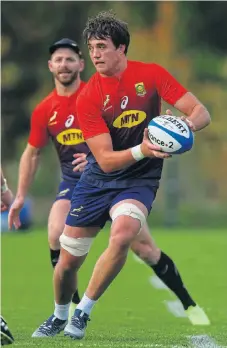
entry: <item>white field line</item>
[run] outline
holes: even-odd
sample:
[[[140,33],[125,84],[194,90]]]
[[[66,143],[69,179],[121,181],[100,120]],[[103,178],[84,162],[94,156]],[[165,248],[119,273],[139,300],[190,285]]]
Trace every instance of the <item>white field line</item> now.
[[[195,335],[193,336],[188,336],[188,338],[192,347],[195,348],[225,348],[218,345],[215,340],[208,335]]]
[[[186,347],[175,345],[174,346],[172,345],[154,344],[143,344],[138,343],[134,344],[130,343],[126,343],[120,344],[119,342],[118,347],[125,347],[130,348],[134,347],[139,348],[160,348],[184,348]],[[101,344],[101,347],[100,344],[91,344],[90,348],[91,347],[100,347],[98,348],[105,347],[113,347],[113,344]]]
[[[118,347],[123,348],[168,348],[186,348],[183,346],[173,345],[153,344],[140,344],[124,343],[120,344],[119,342]],[[114,344],[107,343],[102,344],[98,343],[91,343],[90,346],[91,348],[94,347],[103,348],[101,347],[109,348],[113,348]],[[23,347],[28,346],[30,347],[33,346],[37,347],[37,341],[35,338],[33,342],[23,342]],[[71,346],[70,342],[66,341],[64,344],[65,347],[71,347]],[[16,341],[15,343],[14,341],[14,346],[21,346],[21,342]],[[86,346],[82,343],[80,343],[75,346],[79,347],[84,347]],[[43,344],[43,339],[42,342]]]

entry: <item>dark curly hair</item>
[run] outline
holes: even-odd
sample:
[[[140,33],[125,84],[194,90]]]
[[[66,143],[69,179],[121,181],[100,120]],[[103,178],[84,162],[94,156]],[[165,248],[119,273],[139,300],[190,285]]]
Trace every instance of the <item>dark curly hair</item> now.
[[[128,29],[127,23],[124,22],[117,18],[115,13],[111,10],[109,11],[103,11],[99,13],[94,17],[88,18],[85,28],[83,32],[83,35],[86,45],[91,38],[100,39],[105,39],[110,38],[117,49],[121,45],[125,45],[125,54],[127,54],[128,48],[130,41],[130,35]]]

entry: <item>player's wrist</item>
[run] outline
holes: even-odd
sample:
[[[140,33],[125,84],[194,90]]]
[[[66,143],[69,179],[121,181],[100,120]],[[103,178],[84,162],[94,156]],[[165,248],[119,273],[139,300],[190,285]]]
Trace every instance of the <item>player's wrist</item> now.
[[[15,199],[19,199],[21,201],[25,201],[25,197],[27,196],[19,192],[18,191],[15,197]]]
[[[9,190],[9,187],[8,187],[6,179],[4,177],[3,182],[3,184],[1,184],[1,194],[3,194]]]
[[[134,147],[133,147],[129,150],[131,150],[131,153],[133,157],[136,161],[139,161],[145,158],[144,154],[143,153],[141,148],[141,144],[139,145],[138,145]]]

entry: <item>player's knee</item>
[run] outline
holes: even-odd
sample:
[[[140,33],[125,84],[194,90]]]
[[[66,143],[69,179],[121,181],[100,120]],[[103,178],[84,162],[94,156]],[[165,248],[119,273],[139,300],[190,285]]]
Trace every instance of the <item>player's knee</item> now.
[[[128,203],[122,203],[114,210],[111,217],[112,219],[112,221],[114,221],[120,217],[125,216],[129,216],[129,217],[134,219],[137,221],[139,221],[140,227],[140,228],[144,225],[146,221],[146,217],[142,210],[135,205],[136,204]]]
[[[74,256],[79,257],[86,255],[89,251],[91,246],[94,239],[94,238],[89,237],[79,238],[73,238],[68,236],[63,233],[61,235],[59,240],[62,248],[68,252],[70,254]]]
[[[140,229],[140,227],[139,222],[137,227],[133,224],[131,220],[123,219],[124,218],[119,218],[118,220],[113,226],[111,231],[110,244],[116,248],[120,249],[129,248],[133,240]]]
[[[126,230],[123,231],[122,229],[111,235],[109,244],[117,250],[121,250],[128,249],[130,246],[132,238],[129,232],[128,234]]]
[[[123,203],[117,207],[114,211],[111,217],[113,222],[114,222],[111,233],[111,237],[110,242],[121,248],[128,247],[128,246],[139,232],[146,220],[144,213],[135,205],[131,203]],[[125,217],[129,217],[128,219]]]

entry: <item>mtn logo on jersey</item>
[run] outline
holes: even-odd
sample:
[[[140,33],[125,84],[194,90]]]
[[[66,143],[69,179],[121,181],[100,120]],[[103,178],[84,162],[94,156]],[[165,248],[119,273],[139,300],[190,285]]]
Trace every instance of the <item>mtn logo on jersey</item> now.
[[[141,82],[136,84],[135,85],[136,93],[137,95],[142,97],[146,95],[146,93],[147,93],[143,82]]]
[[[67,129],[58,134],[56,138],[59,143],[63,145],[77,145],[84,142],[84,139],[82,133],[80,129]]]
[[[116,118],[113,124],[114,127],[117,128],[131,128],[138,125],[143,122],[146,118],[147,114],[143,111],[135,110],[126,110],[128,111],[124,111],[121,115]]]

